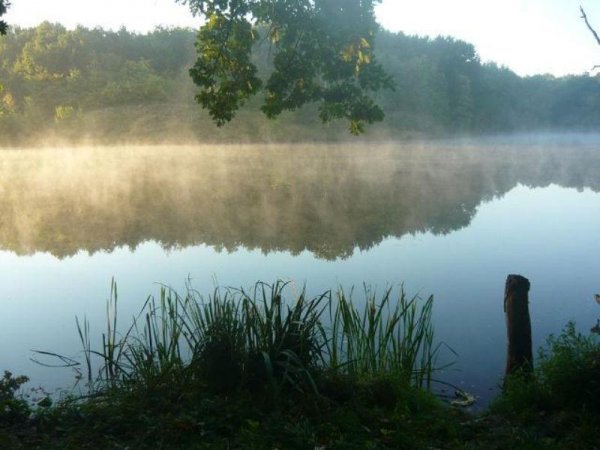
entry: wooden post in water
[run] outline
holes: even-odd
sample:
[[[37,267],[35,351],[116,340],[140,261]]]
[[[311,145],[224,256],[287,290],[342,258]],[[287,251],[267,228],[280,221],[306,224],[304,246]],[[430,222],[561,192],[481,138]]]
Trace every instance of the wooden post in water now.
[[[520,371],[526,376],[532,372],[533,366],[531,327],[528,305],[528,294],[530,287],[530,283],[528,279],[519,275],[508,275],[505,287],[504,309],[505,313],[507,329],[508,344],[507,359],[505,377]]]

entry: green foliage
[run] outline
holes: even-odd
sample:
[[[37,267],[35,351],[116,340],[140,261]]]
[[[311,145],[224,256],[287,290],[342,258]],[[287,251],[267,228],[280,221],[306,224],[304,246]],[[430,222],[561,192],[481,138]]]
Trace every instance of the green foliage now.
[[[433,346],[433,331],[431,320],[433,296],[422,303],[419,297],[408,298],[402,289],[397,301],[391,300],[392,289],[387,289],[378,304],[376,294],[365,287],[366,304],[361,314],[342,290],[338,291],[336,303],[330,304],[330,319],[331,325],[330,338],[325,340],[328,346],[329,364],[333,369],[357,376],[381,376],[392,372],[420,387],[429,387],[431,375],[435,368],[435,362],[439,347]]]
[[[108,81],[102,89],[100,94],[103,99],[103,103],[110,106],[119,105],[129,105],[142,104],[151,101],[158,101],[165,100],[168,95],[168,84],[158,75],[154,71],[148,61],[142,60],[138,61],[126,61],[117,73],[116,80],[112,81]]]
[[[257,93],[261,86],[261,80],[256,76],[257,68],[250,60],[252,47],[257,38],[256,34],[249,23],[243,18],[228,18],[224,15],[215,13],[209,17],[207,24],[200,30],[196,46],[199,57],[190,72],[193,81],[203,89],[196,97],[199,103],[208,111],[219,127],[232,119],[236,110],[242,105],[253,95]]]
[[[486,436],[481,440],[502,449],[502,442],[518,442],[524,448],[545,448],[549,449],[576,448],[599,448],[598,423],[600,423],[600,384],[598,378],[600,359],[600,342],[595,335],[584,336],[576,331],[574,323],[568,323],[559,336],[549,336],[545,347],[541,349],[537,365],[534,371],[534,377],[515,376],[508,379],[500,397],[493,402],[486,420],[490,423],[504,423],[491,435],[487,429],[481,433]]]
[[[211,391],[220,393],[234,391],[242,385],[244,365],[248,363],[244,344],[245,334],[244,325],[240,318],[240,305],[227,291],[219,301],[210,301],[189,311],[188,316],[193,324],[194,330],[185,321],[186,337],[194,349],[191,365],[201,373]],[[219,298],[219,293],[215,292],[212,298]]]
[[[548,337],[546,347],[540,349],[538,361],[532,380],[517,376],[508,380],[503,394],[495,406],[497,410],[534,418],[539,410],[552,412],[563,411],[579,411],[600,414],[600,381],[597,374],[600,369],[600,342],[596,335],[585,336],[576,331],[575,323],[569,322],[558,337],[552,335]]]
[[[0,117],[6,114],[6,102],[2,101],[1,103],[0,101]],[[4,90],[4,88],[1,83],[0,86],[0,95],[2,95]]]
[[[271,119],[288,110],[295,110],[308,103],[317,103],[321,120],[325,122],[343,118],[349,121],[351,134],[362,134],[364,125],[383,120],[383,111],[370,96],[378,90],[392,87],[391,79],[377,62],[373,49],[375,35],[378,28],[374,18],[374,5],[379,0],[334,0],[313,2],[305,0],[282,1],[258,0],[241,1],[179,0],[189,5],[193,12],[203,14],[207,20],[199,32],[197,43],[198,60],[190,72],[194,81],[201,89],[197,99],[219,125],[229,122],[239,108],[264,85],[266,98],[261,110]],[[261,39],[268,41],[272,55],[272,71],[264,82],[257,75],[258,69],[251,59],[253,49]]]
[[[10,424],[21,421],[27,418],[30,412],[29,406],[26,400],[16,394],[24,383],[30,380],[25,376],[20,376],[14,377],[12,373],[5,370],[3,376],[0,380],[0,424]]]
[[[175,29],[170,30],[158,29],[151,33],[141,36],[122,30],[118,32],[109,32],[99,29],[78,28],[74,30],[67,30],[61,25],[45,22],[34,28],[25,30],[17,28],[11,31],[0,44],[2,59],[0,66],[0,77],[5,83],[6,93],[11,95],[16,113],[26,122],[29,114],[34,123],[26,124],[33,128],[52,118],[57,107],[68,105],[85,112],[95,109],[118,105],[131,105],[163,102],[175,97],[180,88],[175,86],[173,78],[184,71],[192,56],[193,34],[187,30]],[[36,111],[34,120],[32,110]]]
[[[7,9],[10,5],[10,2],[7,0],[0,0],[0,17],[6,13]],[[8,26],[5,21],[0,21],[0,35],[5,35],[7,31]]]
[[[319,391],[314,377],[325,370],[354,377],[370,377],[391,374],[407,383],[428,388],[438,349],[433,347],[433,331],[431,327],[431,298],[421,306],[418,298],[407,299],[401,290],[399,304],[390,309],[390,290],[386,291],[383,301],[377,305],[375,294],[370,294],[362,313],[340,292],[336,302],[329,292],[309,300],[302,291],[293,302],[285,299],[284,293],[287,283],[278,282],[272,285],[257,283],[251,290],[217,289],[206,301],[190,288],[184,297],[163,287],[158,303],[151,296],[134,322],[122,335],[117,334],[117,289],[113,282],[107,310],[107,330],[102,339],[102,348],[97,351],[91,348],[87,321],[77,325],[84,352],[88,383],[91,391],[133,386],[152,392],[166,385],[184,383],[205,386],[213,393],[232,393],[240,389],[269,398],[278,398],[286,392],[315,393]],[[329,320],[323,317],[325,311],[329,312]],[[96,376],[92,372],[95,367],[99,369]]]
[[[0,0],[0,17],[6,13],[7,9],[10,5],[10,3],[9,2],[4,0]],[[0,36],[5,35],[8,27],[5,21],[0,20]],[[1,117],[4,113],[4,102],[0,102],[0,115]],[[0,95],[4,89],[1,83],[0,84]]]
[[[76,115],[76,111],[72,106],[66,105],[60,105],[55,108],[55,113],[54,118],[56,122],[60,122],[72,119]]]
[[[74,448],[197,449],[271,449],[275,448],[296,449],[309,449],[320,448],[343,449],[452,448],[451,444],[457,437],[459,414],[448,409],[429,394],[396,381],[393,377],[368,380],[356,380],[339,376],[322,384],[346,386],[353,393],[347,401],[339,402],[322,396],[316,407],[302,400],[301,396],[280,399],[277,403],[265,404],[240,392],[218,395],[196,389],[194,385],[181,384],[164,386],[158,395],[150,395],[135,389],[116,389],[103,395],[80,399],[70,398],[52,407],[36,412],[31,422],[20,428],[6,449],[35,448],[53,449]],[[0,443],[4,443],[2,429],[0,425]]]
[[[249,361],[250,375],[249,383],[270,386],[278,390],[292,388],[302,392],[311,389],[317,391],[310,372],[324,362],[320,317],[323,310],[322,304],[330,300],[327,293],[312,299],[306,299],[304,290],[290,308],[282,295],[287,283],[277,282],[271,286],[261,283],[256,284],[250,293],[241,290],[244,330]]]
[[[393,367],[388,364],[389,350],[373,353],[367,348],[346,352],[346,347],[336,340],[337,357],[331,356],[333,328],[327,322],[327,311],[336,316],[336,302],[329,292],[309,299],[303,290],[292,299],[287,298],[288,283],[256,283],[252,289],[217,289],[206,299],[189,287],[183,297],[164,287],[157,302],[150,296],[131,326],[122,331],[117,320],[118,291],[113,281],[107,308],[107,327],[100,350],[92,349],[86,320],[77,323],[84,354],[83,371],[87,371],[90,391],[85,400],[71,398],[35,412],[33,422],[42,448],[81,448],[83,443],[94,442],[94,447],[111,448],[106,442],[115,442],[136,448],[311,448],[324,445],[328,448],[394,448],[407,443],[436,442],[448,436],[436,430],[432,434],[426,421],[430,414],[443,417],[444,408],[427,393],[412,385],[417,383],[410,373],[420,372],[419,361],[402,361],[415,367]],[[431,299],[421,308],[415,299],[402,302],[401,310],[392,311],[390,330],[399,322],[408,323],[419,317],[430,320]],[[375,294],[371,295],[362,314],[348,301],[343,306],[349,315],[367,317],[374,309],[379,323],[386,323],[381,317],[389,313],[387,299],[375,306]],[[412,327],[387,337],[383,345],[398,348],[404,345],[420,347]],[[344,337],[359,343],[365,336],[351,336],[358,330],[347,328]],[[412,423],[421,419],[426,428],[415,433]],[[55,355],[72,366],[72,360]],[[412,316],[402,320],[398,313]]]
[[[558,337],[550,336],[547,341],[548,348],[540,351],[540,358],[538,371],[539,381],[547,390],[554,402],[562,408],[588,409],[600,414],[600,343],[596,334],[585,336],[576,331],[575,324],[570,322]]]

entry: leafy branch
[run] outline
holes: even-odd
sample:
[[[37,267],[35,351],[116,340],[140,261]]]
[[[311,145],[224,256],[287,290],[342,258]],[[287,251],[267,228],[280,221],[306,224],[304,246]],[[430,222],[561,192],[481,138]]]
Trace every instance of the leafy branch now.
[[[0,17],[6,13],[8,7],[10,7],[10,2],[7,0],[0,0]],[[5,35],[7,31],[8,27],[7,23],[4,21],[0,20],[0,35]]]
[[[330,0],[326,2],[305,0],[175,0],[189,6],[193,14],[205,16],[206,21],[199,31],[196,44],[198,58],[190,73],[194,82],[200,89],[196,99],[208,112],[219,127],[231,121],[241,106],[251,97],[263,90],[266,95],[261,110],[268,118],[275,118],[284,111],[292,111],[310,103],[317,104],[319,117],[325,123],[338,119],[347,119],[351,134],[363,133],[365,125],[383,120],[384,112],[373,100],[372,95],[379,90],[393,88],[392,80],[377,61],[374,54],[374,37],[378,28],[374,15],[374,5],[381,0]],[[265,32],[273,48],[271,73],[264,79],[259,78],[257,66],[251,60],[253,49]]]

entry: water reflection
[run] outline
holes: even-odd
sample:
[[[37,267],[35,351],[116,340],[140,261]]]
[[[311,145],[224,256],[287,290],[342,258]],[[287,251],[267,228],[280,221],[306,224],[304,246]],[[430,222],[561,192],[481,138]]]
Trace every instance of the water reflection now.
[[[575,320],[586,333],[599,317],[593,294],[600,292],[598,267],[600,216],[600,141],[564,140],[551,142],[495,141],[425,145],[274,146],[258,147],[138,147],[1,151],[0,156],[0,251],[0,271],[3,275],[0,352],[5,368],[28,375],[48,389],[71,386],[72,374],[36,366],[28,360],[30,349],[57,351],[76,358],[80,349],[73,317],[88,317],[93,336],[99,337],[105,328],[105,302],[112,276],[119,282],[121,324],[126,327],[150,294],[157,294],[156,281],[182,289],[188,274],[201,294],[212,291],[214,277],[221,284],[247,288],[258,280],[290,279],[317,295],[339,284],[347,289],[364,283],[379,288],[404,282],[407,293],[435,296],[434,317],[437,338],[459,352],[459,362],[444,379],[486,399],[503,373],[506,334],[502,309],[504,282],[508,273],[520,273],[532,280],[531,307],[534,347],[538,347],[549,333],[558,333],[568,320]]]
[[[356,248],[369,249],[387,237],[419,232],[442,234],[468,226],[481,203],[506,193],[519,184],[537,188],[551,184],[600,192],[600,153],[597,145],[582,141],[553,143],[488,143],[403,144],[315,146],[163,147],[139,147],[29,150],[6,150],[1,152],[0,177],[0,248],[23,255],[46,251],[61,259],[83,250],[92,253],[125,245],[135,248],[144,241],[155,240],[168,250],[202,244],[232,251],[241,246],[268,252],[284,250],[296,254],[306,250],[323,259],[347,258]]]

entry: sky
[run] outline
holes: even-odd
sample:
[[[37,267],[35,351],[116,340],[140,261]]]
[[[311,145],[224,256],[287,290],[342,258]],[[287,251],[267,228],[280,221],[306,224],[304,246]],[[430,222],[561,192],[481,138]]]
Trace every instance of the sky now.
[[[377,19],[383,27],[391,31],[423,36],[451,36],[473,43],[483,62],[492,61],[509,68],[520,75],[549,74],[560,76],[587,72],[600,62],[600,48],[580,17],[579,4],[584,7],[592,24],[600,31],[600,0],[383,0],[377,8]],[[59,22],[71,29],[78,25],[116,29],[123,26],[136,32],[145,32],[159,25],[170,26],[199,27],[202,19],[193,17],[186,6],[168,0],[12,0],[12,6],[3,18],[10,24],[26,27],[36,25],[43,21]]]

